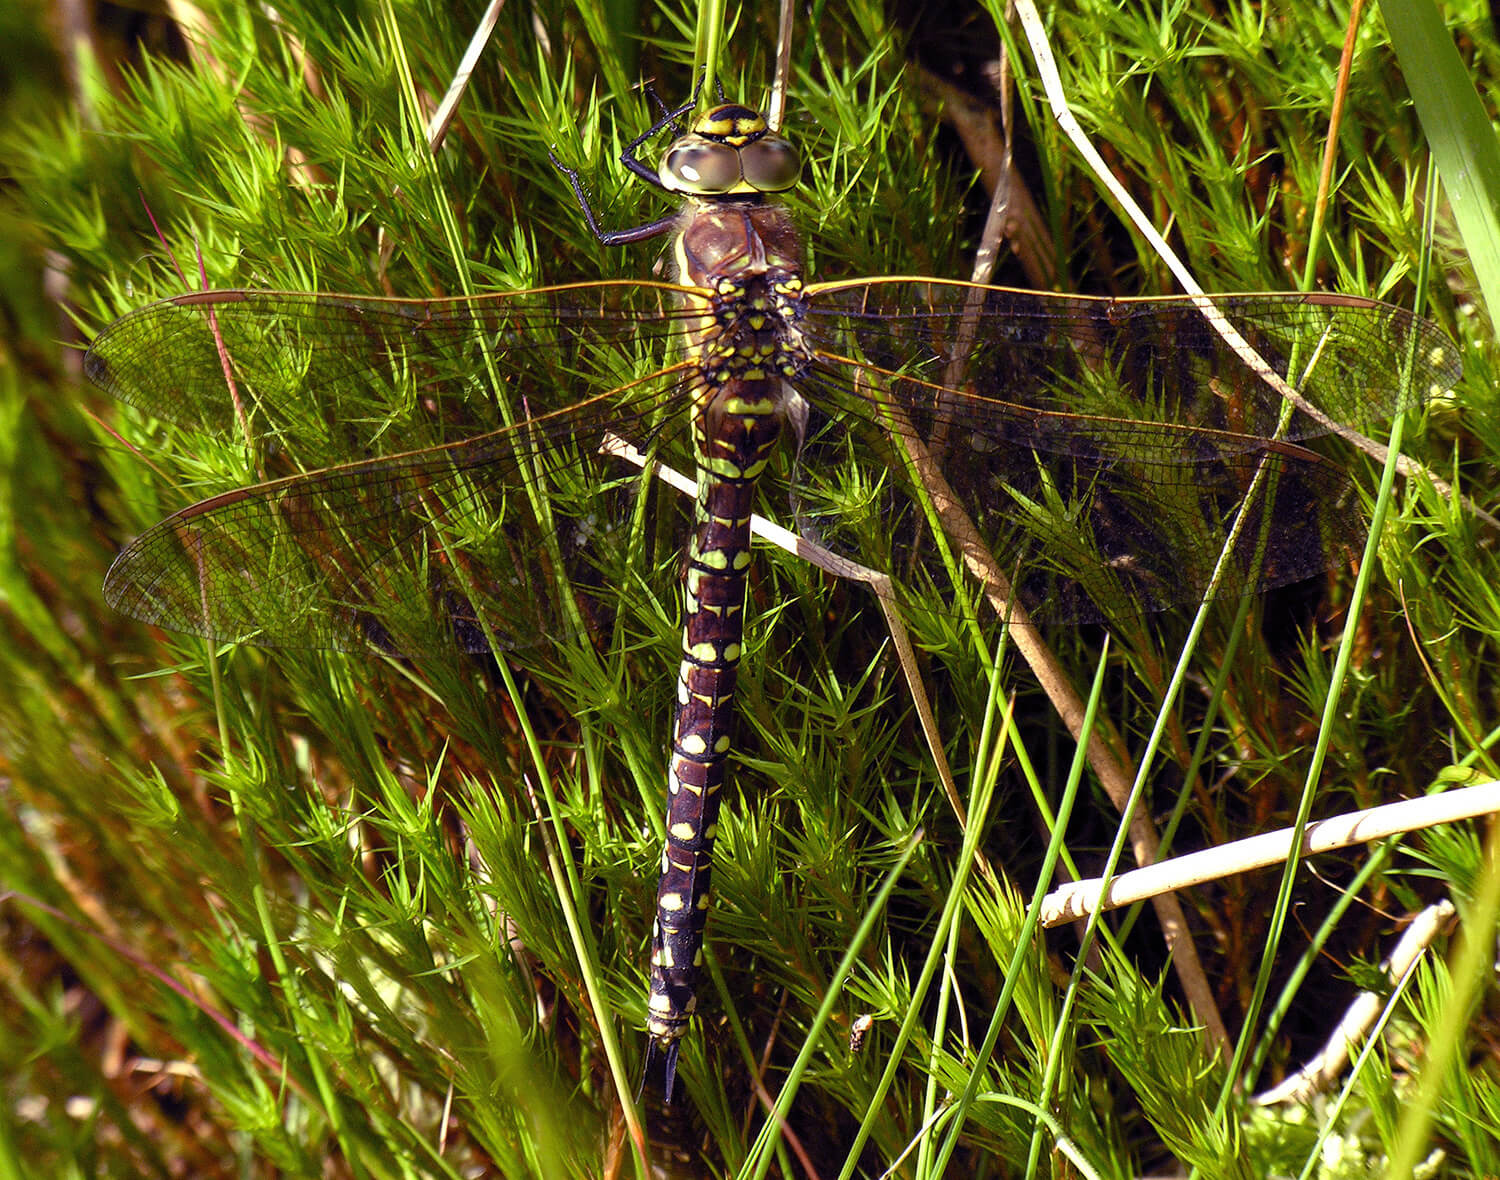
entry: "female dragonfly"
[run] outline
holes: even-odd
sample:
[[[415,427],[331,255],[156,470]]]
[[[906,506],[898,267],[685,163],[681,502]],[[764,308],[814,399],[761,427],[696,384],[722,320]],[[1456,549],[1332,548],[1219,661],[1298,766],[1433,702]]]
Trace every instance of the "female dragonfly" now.
[[[776,199],[799,181],[799,154],[751,108],[720,102],[671,143],[655,171],[635,153],[692,107],[669,112],[624,152],[629,170],[684,201],[680,213],[631,230],[601,230],[575,173],[565,169],[592,231],[607,245],[672,234],[676,281],[590,282],[461,298],[411,300],[234,289],[189,294],[130,313],[98,336],[85,362],[89,376],[111,394],[163,420],[256,441],[271,480],[187,506],[127,546],[107,576],[108,601],[145,622],[227,641],[418,655],[444,649],[483,652],[599,628],[641,533],[620,500],[646,481],[615,456],[617,438],[697,471],[697,493],[681,571],[683,636],[668,760],[666,814],[646,1013],[649,1052],[670,1099],[679,1045],[693,1010],[743,631],[751,520],[762,485],[790,493],[798,523],[831,542],[859,533],[865,561],[905,574],[935,550],[930,505],[939,493],[963,511],[1040,620],[1108,619],[1202,596],[1251,592],[1317,574],[1359,533],[1346,476],[1297,442],[1335,421],[1357,426],[1410,407],[1457,380],[1455,352],[1433,326],[1384,303],[1323,293],[1105,300],[925,278],[887,277],[808,283],[792,218]]]

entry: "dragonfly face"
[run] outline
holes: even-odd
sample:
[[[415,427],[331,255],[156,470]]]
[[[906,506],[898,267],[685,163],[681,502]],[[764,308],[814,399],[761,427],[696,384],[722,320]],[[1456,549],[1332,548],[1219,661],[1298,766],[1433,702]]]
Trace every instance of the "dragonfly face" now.
[[[105,390],[157,418],[255,443],[314,468],[188,506],[131,543],[109,571],[108,601],[147,622],[227,641],[416,655],[573,640],[596,618],[594,589],[630,583],[642,564],[611,498],[623,481],[606,439],[653,443],[660,457],[697,467],[697,491],[682,578],[683,634],[667,773],[668,799],[646,1022],[669,1094],[679,1046],[693,1010],[743,631],[750,519],[783,419],[813,422],[796,464],[798,502],[832,505],[817,522],[836,541],[844,517],[866,505],[875,525],[848,535],[866,565],[945,576],[936,526],[989,550],[1043,621],[1080,621],[1271,588],[1326,570],[1361,530],[1348,478],[1340,468],[1296,444],[1338,422],[1362,428],[1454,384],[1458,354],[1433,326],[1387,304],[1326,293],[1109,300],[925,278],[864,278],[808,283],[791,216],[768,198],[797,183],[798,153],[749,108],[722,103],[674,142],[657,170],[634,159],[634,150],[684,112],[671,112],[625,152],[632,173],[686,200],[683,212],[631,230],[600,230],[576,174],[567,172],[591,228],[610,245],[676,233],[677,282],[587,282],[459,299],[403,300],[276,291],[200,291],[135,311],[100,333],[84,369]],[[411,407],[422,449],[390,453],[392,406]],[[827,473],[848,469],[864,497],[823,496]],[[652,346],[663,367],[640,377],[642,345]]]
[[[715,197],[740,194],[784,192],[795,186],[801,173],[801,159],[792,143],[771,131],[761,113],[737,104],[724,104],[710,110],[695,122],[690,133],[675,140],[664,154],[657,174],[662,187],[670,191],[696,197]]]

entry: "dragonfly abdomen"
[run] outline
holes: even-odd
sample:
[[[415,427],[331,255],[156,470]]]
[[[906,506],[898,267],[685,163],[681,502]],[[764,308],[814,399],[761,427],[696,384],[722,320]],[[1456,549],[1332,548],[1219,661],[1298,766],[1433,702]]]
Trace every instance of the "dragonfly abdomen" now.
[[[710,895],[713,847],[733,728],[733,698],[741,653],[754,486],[781,431],[776,409],[780,380],[772,377],[730,378],[706,392],[696,409],[695,430],[699,467],[695,522],[683,573],[683,643],[669,761],[666,829],[652,950],[647,1029],[665,1061],[669,1095],[678,1039],[685,1033],[693,1010]]]

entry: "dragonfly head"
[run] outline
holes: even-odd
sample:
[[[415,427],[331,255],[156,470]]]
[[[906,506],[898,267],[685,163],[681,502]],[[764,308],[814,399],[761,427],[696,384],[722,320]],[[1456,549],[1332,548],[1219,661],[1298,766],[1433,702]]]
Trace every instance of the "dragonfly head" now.
[[[705,112],[694,123],[690,131],[673,142],[663,156],[657,175],[668,190],[693,196],[710,197],[782,192],[794,187],[801,173],[800,155],[790,142],[770,129],[762,114],[739,104],[721,104]]]

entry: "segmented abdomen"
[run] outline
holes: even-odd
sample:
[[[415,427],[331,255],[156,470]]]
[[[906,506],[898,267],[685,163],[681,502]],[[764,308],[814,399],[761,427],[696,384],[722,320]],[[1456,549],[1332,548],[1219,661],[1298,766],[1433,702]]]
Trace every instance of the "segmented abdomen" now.
[[[698,436],[699,483],[694,530],[684,570],[684,632],[669,763],[666,832],[652,949],[648,1031],[672,1068],[677,1040],[683,1035],[696,1003],[695,992],[710,894],[713,846],[733,726],[733,697],[741,648],[754,486],[781,429],[775,410],[776,379],[730,379],[706,396],[695,421],[715,423],[716,437]]]

